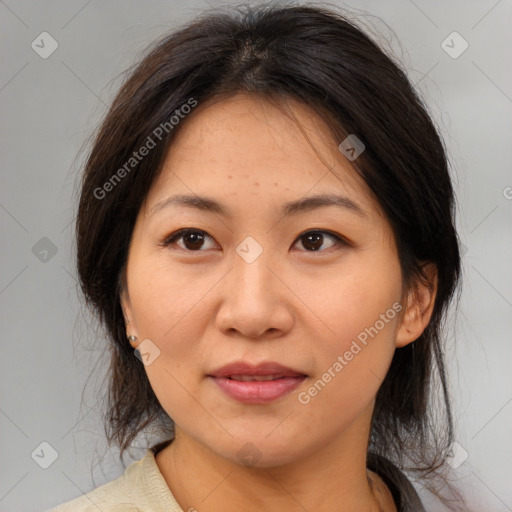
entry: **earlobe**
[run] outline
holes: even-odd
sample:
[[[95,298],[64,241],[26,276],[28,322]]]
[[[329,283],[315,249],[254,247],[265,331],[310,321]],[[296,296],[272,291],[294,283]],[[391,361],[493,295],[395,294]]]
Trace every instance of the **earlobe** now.
[[[128,299],[122,294],[120,298],[121,302],[121,306],[123,313],[125,321],[126,329],[126,336],[133,349],[137,348],[138,340],[136,333],[136,329],[134,324],[132,320],[132,316],[130,304]]]
[[[407,306],[403,314],[396,338],[396,344],[397,348],[403,347],[414,341],[423,333],[429,322],[434,308],[437,289],[437,269],[434,264],[430,263],[423,266],[423,271],[426,277],[418,279],[414,286],[408,291],[407,298]]]
[[[128,335],[128,331],[133,330],[133,323],[131,307],[129,299],[125,290],[123,289],[120,294],[120,302],[123,313],[124,318],[127,329],[127,337]]]
[[[123,268],[120,275],[119,288],[119,299],[124,318],[126,329],[126,336],[133,349],[136,348],[138,340],[135,323],[133,319],[131,304],[128,293],[126,283],[125,269]]]

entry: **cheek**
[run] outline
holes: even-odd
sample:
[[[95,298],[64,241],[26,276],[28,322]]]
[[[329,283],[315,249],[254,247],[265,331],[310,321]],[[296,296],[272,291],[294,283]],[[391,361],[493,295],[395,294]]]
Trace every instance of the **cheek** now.
[[[201,322],[201,318],[208,322],[207,316],[200,314],[206,303],[205,291],[213,285],[176,272],[168,265],[146,263],[133,268],[133,278],[130,284],[130,294],[133,307],[135,323],[141,340],[150,340],[154,345],[149,345],[157,356],[151,359],[151,364],[145,366],[146,373],[156,396],[168,413],[185,409],[191,406],[191,394],[195,394],[194,383],[191,379],[190,368],[196,367],[201,360],[200,349],[201,331],[206,327]]]
[[[321,340],[319,349],[326,348],[331,357],[334,351],[343,351],[348,350],[352,341],[360,336],[363,343],[368,329],[375,333],[373,327],[382,332],[381,338],[392,339],[397,315],[392,305],[400,301],[402,292],[401,271],[398,260],[392,251],[375,251],[370,251],[354,253],[328,274],[324,271],[312,276],[308,276],[304,281],[294,280],[294,291],[301,297],[305,298],[305,303],[314,314],[316,318],[315,322],[310,324],[311,330],[310,335],[312,339]]]
[[[206,315],[201,314],[206,304],[205,295],[216,284],[217,276],[203,276],[197,271],[179,266],[171,265],[164,255],[146,259],[143,264],[134,264],[133,271],[133,279],[130,285],[130,289],[137,328],[143,337],[153,339],[162,351],[181,351],[193,345],[193,332],[199,327],[201,319],[207,320]]]
[[[315,351],[317,360],[314,385],[306,391],[303,402],[317,402],[319,414],[333,406],[340,407],[347,411],[353,410],[354,414],[373,399],[386,374],[395,350],[395,342],[398,325],[398,314],[402,307],[400,303],[401,293],[401,273],[398,261],[391,257],[385,259],[375,260],[360,258],[345,267],[346,272],[330,282],[329,287],[322,295],[330,297],[328,301],[322,300],[318,307],[319,315],[323,321],[322,336],[315,337]]]
[[[336,342],[318,339],[316,346],[316,357],[317,361],[315,374],[296,397],[305,422],[313,429],[334,435],[355,421],[370,407],[388,371],[395,349],[396,311],[391,307],[369,311],[365,309],[363,315],[355,309],[353,317],[344,316],[354,304],[349,304],[343,314],[345,321],[339,320],[337,330],[338,335]]]

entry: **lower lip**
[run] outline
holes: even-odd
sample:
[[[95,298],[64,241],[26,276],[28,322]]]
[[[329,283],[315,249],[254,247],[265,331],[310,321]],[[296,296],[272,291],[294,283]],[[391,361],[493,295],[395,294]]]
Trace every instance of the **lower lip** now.
[[[268,381],[238,381],[227,378],[211,377],[210,377],[219,387],[223,392],[232,398],[242,402],[256,404],[267,403],[278,399],[288,394],[294,390],[305,380],[306,376],[289,377]]]

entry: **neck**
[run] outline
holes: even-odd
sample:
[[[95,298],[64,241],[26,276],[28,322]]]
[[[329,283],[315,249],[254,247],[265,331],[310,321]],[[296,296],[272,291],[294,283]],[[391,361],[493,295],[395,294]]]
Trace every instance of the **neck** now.
[[[184,511],[227,512],[242,510],[246,512],[266,511],[275,512],[303,512],[308,509],[317,512],[392,512],[396,511],[389,491],[377,475],[369,472],[366,467],[366,455],[369,431],[360,428],[366,421],[351,426],[352,432],[346,432],[310,455],[287,464],[263,468],[244,466],[222,457],[194,439],[177,427],[174,441],[156,456],[157,464],[173,495]]]

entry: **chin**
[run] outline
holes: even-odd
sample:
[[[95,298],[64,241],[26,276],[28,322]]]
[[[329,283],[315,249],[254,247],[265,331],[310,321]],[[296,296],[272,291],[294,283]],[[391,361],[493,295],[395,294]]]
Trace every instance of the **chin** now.
[[[218,446],[214,450],[221,456],[238,465],[263,469],[286,465],[295,462],[301,455],[293,450],[298,446],[289,439],[285,442],[277,440],[271,440],[266,436],[249,436],[240,436],[229,441],[228,445],[221,451]]]

